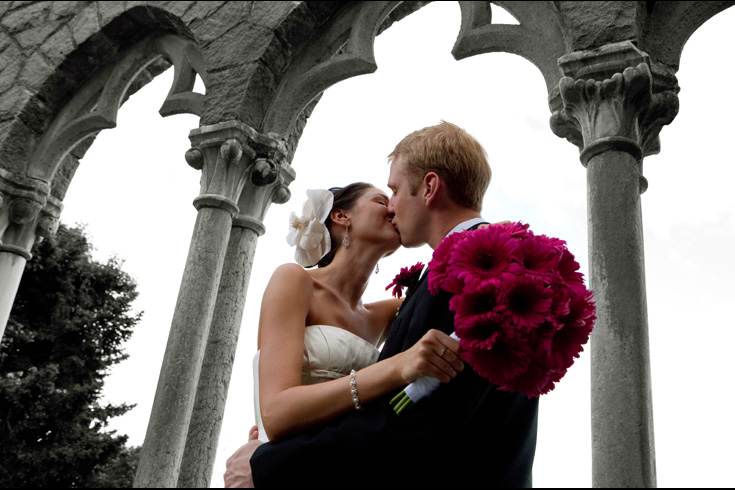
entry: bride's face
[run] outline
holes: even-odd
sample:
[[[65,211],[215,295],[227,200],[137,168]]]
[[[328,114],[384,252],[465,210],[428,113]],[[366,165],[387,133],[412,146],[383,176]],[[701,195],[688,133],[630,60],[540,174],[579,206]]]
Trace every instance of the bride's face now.
[[[392,217],[388,211],[388,205],[389,199],[383,191],[375,188],[366,189],[357,201],[352,211],[350,221],[350,232],[351,238],[364,240],[370,243],[377,243],[385,247],[387,255],[393,253],[400,245],[400,236],[391,222]]]

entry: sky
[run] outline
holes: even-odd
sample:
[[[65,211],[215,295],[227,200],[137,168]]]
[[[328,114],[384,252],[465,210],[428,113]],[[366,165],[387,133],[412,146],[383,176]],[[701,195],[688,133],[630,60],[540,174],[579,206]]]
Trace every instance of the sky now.
[[[541,74],[531,63],[513,54],[491,53],[457,61],[450,55],[461,21],[457,2],[434,2],[392,26],[375,40],[376,73],[345,80],[326,90],[306,126],[292,164],[296,172],[289,203],[271,206],[265,219],[266,233],[258,242],[212,482],[221,488],[226,459],[246,440],[249,428],[254,425],[251,364],[255,349],[260,300],[271,273],[279,264],[293,261],[293,250],[285,242],[290,211],[300,212],[308,189],[341,186],[356,181],[368,181],[387,192],[387,155],[406,134],[447,119],[475,136],[488,151],[493,177],[482,207],[488,221],[514,220],[529,223],[532,231],[564,239],[587,275],[586,171],[579,161],[578,148],[550,132],[546,88]],[[728,47],[735,45],[735,9],[729,9],[707,22],[686,43],[678,73],[680,110],[676,120],[661,131],[661,154],[645,158],[643,171],[650,185],[642,197],[655,438],[659,487],[732,487],[735,425],[731,416],[733,363],[729,347],[735,344],[735,320],[726,313],[735,306],[735,260],[730,252],[735,238],[735,206],[730,189],[735,172],[730,146],[735,99],[720,83],[735,78]],[[185,163],[189,131],[198,126],[198,117],[184,114],[161,119],[158,111],[170,86],[173,70],[167,71],[131,97],[119,111],[117,129],[102,131],[84,158],[65,198],[62,223],[83,223],[102,262],[114,254],[124,259],[123,269],[137,281],[140,295],[134,306],[145,314],[125,348],[131,357],[113,369],[105,382],[104,402],[138,404],[131,412],[112,421],[108,429],[129,435],[129,446],[143,443],[196,215],[192,202],[199,192],[199,173]],[[533,476],[536,487],[591,487],[590,381],[589,346],[554,390],[541,398],[538,439]],[[380,273],[372,278],[364,302],[387,298],[386,287],[400,268],[431,259],[431,249],[402,249],[380,263]],[[497,9],[493,6],[496,23],[516,23]]]

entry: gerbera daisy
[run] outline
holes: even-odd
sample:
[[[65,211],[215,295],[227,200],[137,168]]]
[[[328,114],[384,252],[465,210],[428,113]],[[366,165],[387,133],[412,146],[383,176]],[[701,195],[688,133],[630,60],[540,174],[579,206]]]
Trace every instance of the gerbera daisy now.
[[[507,280],[507,299],[508,309],[513,326],[526,331],[543,322],[550,313],[552,304],[551,291],[539,279],[529,276],[515,276]]]
[[[456,243],[450,255],[447,267],[447,274],[459,278],[468,288],[474,288],[484,281],[490,279],[500,280],[504,274],[520,272],[521,268],[518,264],[518,245],[517,240],[509,239],[509,235],[499,227],[493,226],[473,231],[470,239],[463,240]]]

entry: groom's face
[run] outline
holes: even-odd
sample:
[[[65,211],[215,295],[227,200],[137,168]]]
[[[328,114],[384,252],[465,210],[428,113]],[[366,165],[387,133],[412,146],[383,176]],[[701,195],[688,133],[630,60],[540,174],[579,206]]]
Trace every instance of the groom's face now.
[[[391,164],[388,185],[392,192],[389,203],[388,210],[393,216],[392,223],[401,237],[401,244],[405,247],[417,247],[426,243],[423,227],[425,208],[419,192],[411,194],[410,180],[405,171],[405,162],[400,154]]]

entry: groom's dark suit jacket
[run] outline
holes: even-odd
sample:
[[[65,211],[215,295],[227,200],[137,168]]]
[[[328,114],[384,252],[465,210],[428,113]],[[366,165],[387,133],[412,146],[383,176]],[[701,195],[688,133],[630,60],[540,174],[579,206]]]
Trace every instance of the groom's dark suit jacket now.
[[[326,425],[278,442],[263,444],[251,459],[255,487],[313,486],[318,487],[437,487],[460,488],[468,486],[499,487],[530,487],[537,428],[538,398],[529,399],[524,395],[501,391],[467,366],[458,376],[399,416],[394,413],[388,402],[394,394],[364,405],[364,410],[351,412]],[[453,313],[448,309],[450,295],[442,292],[437,296],[430,295],[425,273],[415,291],[404,303],[381,353],[381,359],[408,349],[432,327],[448,333],[454,332]]]

